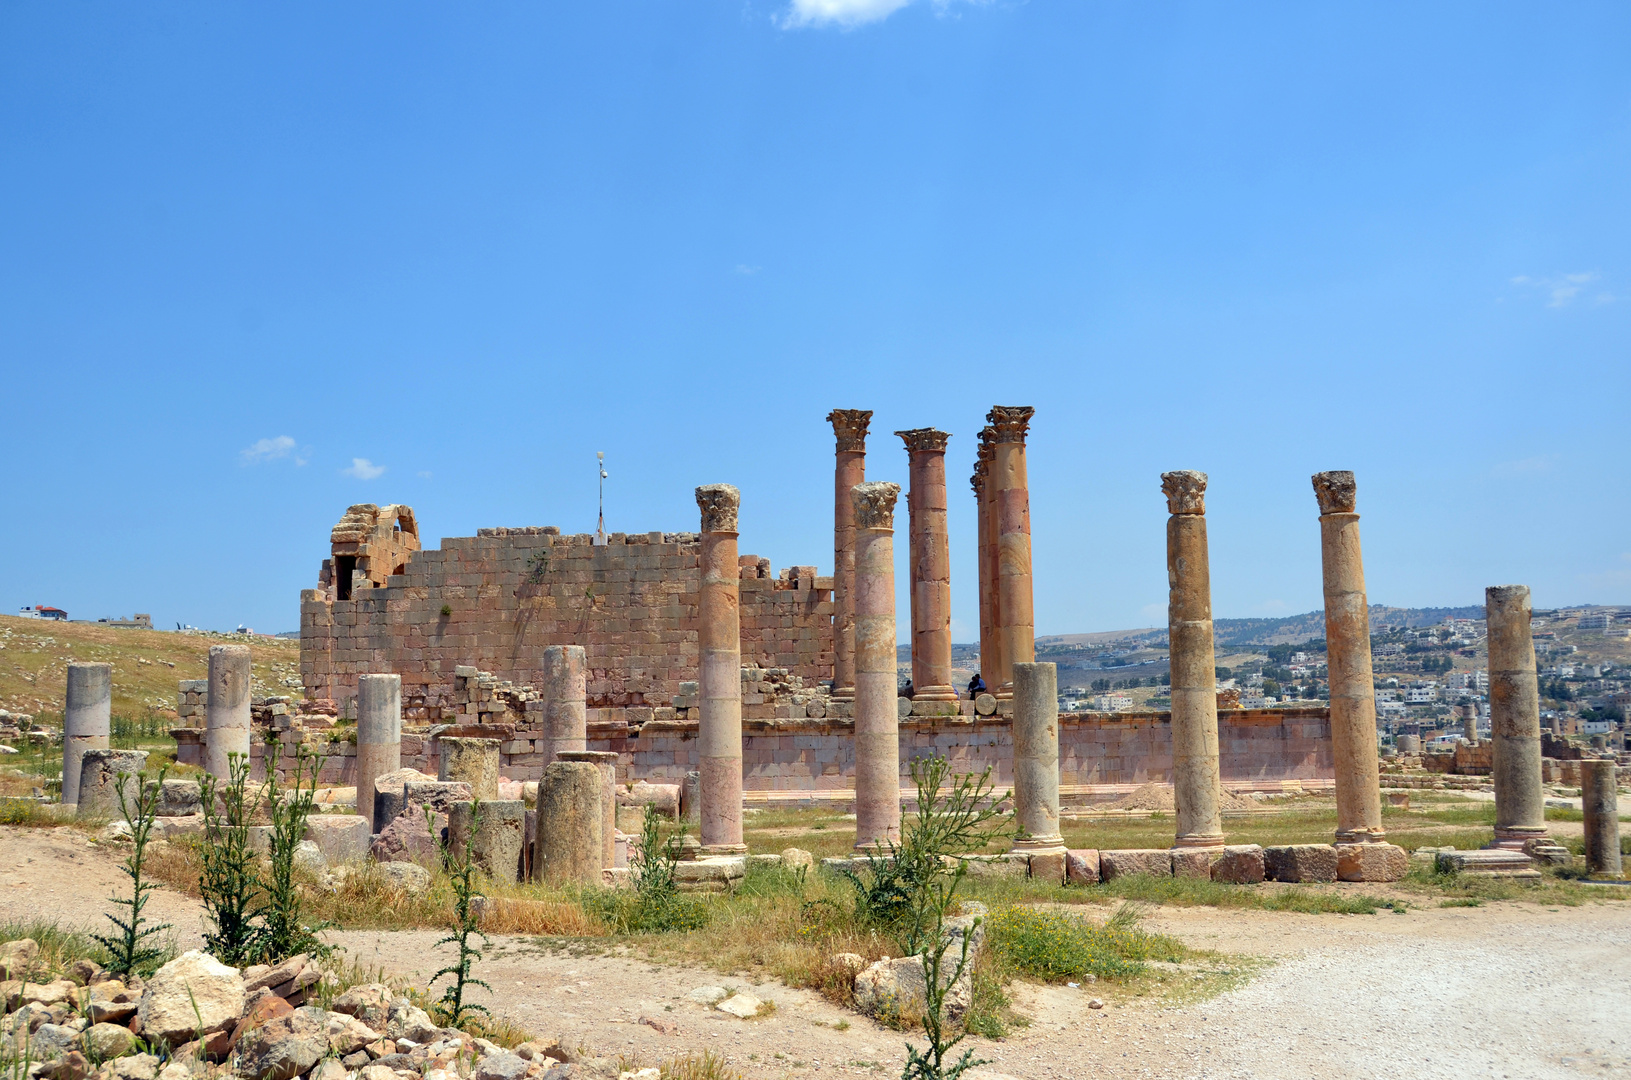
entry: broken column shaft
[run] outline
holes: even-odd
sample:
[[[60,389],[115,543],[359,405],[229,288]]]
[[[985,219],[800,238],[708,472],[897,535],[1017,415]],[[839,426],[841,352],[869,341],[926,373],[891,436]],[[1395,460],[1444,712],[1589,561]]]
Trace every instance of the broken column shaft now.
[[[957,694],[952,682],[952,647],[950,627],[951,596],[945,452],[949,434],[929,427],[896,432],[903,440],[909,453],[909,493],[911,649],[915,712],[919,704],[946,703],[945,712],[954,714]]]
[[[69,663],[67,669],[63,739],[63,762],[61,778],[61,801],[65,806],[78,804],[82,757],[86,750],[110,748],[112,665],[107,663]]]
[[[1496,807],[1495,844],[1499,847],[1521,849],[1525,841],[1546,836],[1542,782],[1538,683],[1531,629],[1530,589],[1523,585],[1487,587],[1486,608],[1493,771]]]
[[[436,739],[439,747],[439,781],[446,782],[450,781],[468,783],[476,799],[486,802],[497,800],[502,743],[497,739],[441,736]]]
[[[700,485],[695,492],[701,515],[701,537],[699,615],[699,742],[701,798],[700,842],[706,852],[717,854],[745,853],[742,826],[742,764],[740,613],[738,542],[739,491],[729,484]]]
[[[1064,851],[1064,841],[1059,829],[1059,749],[1057,671],[1055,663],[1016,663],[1013,668],[1014,687],[1013,730],[1013,797],[1016,822],[1021,834],[1013,846],[1017,851]]]
[[[553,883],[601,884],[603,871],[602,804],[603,778],[599,767],[591,762],[557,761],[546,766],[539,788],[535,844],[535,872],[542,880]]]
[[[243,645],[216,645],[210,647],[208,658],[208,685],[203,763],[205,770],[221,780],[229,780],[229,755],[236,754],[248,762],[250,753],[252,666],[250,647]],[[269,755],[266,766],[269,772],[274,768],[274,759]]]
[[[558,758],[560,753],[586,750],[586,651],[582,645],[555,645],[544,648],[542,659],[542,693],[545,731],[548,750],[545,765]]]
[[[856,485],[851,494],[856,533],[855,588],[855,699],[854,703],[856,819],[857,849],[900,839],[899,722],[896,669],[896,637],[893,532],[893,515],[900,488],[892,482],[873,482]]]
[[[993,458],[989,478],[996,534],[997,590],[999,624],[1002,641],[1000,684],[990,685],[991,691],[1000,698],[1012,698],[1012,664],[1035,661],[1032,565],[1025,436],[1034,411],[1033,407],[995,407],[990,411],[987,418],[992,427]]]
[[[565,751],[557,760],[587,762],[596,766],[600,771],[602,782],[602,794],[601,799],[602,823],[601,830],[603,867],[610,868],[616,866],[616,767],[619,755],[614,751]]]
[[[1213,629],[1210,600],[1209,563],[1204,498],[1207,478],[1204,473],[1186,470],[1162,473],[1162,489],[1168,500],[1167,553],[1169,584],[1169,663],[1171,672],[1173,776],[1177,823],[1176,847],[1217,847],[1223,845]]]
[[[834,657],[833,698],[853,697],[855,683],[854,604],[855,536],[851,490],[865,480],[865,442],[872,410],[833,410],[826,418],[833,426],[836,439],[834,526],[834,592],[833,599]]]
[[[401,768],[401,677],[394,674],[361,674],[358,683],[357,751],[356,756],[356,802],[358,813],[369,821],[370,832],[378,832],[389,822],[375,821],[376,779]]]
[[[1622,874],[1622,859],[1617,801],[1616,761],[1612,758],[1579,761],[1581,779],[1586,863],[1592,873],[1620,878]]]
[[[1329,471],[1312,476],[1320,514],[1330,710],[1337,813],[1336,843],[1380,841],[1386,834],[1382,823],[1374,689],[1367,601],[1362,563],[1354,475],[1347,471]]]

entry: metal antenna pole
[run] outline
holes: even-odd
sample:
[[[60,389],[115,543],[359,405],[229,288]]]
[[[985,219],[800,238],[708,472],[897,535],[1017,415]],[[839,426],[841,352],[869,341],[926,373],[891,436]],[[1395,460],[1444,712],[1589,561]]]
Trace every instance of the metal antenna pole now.
[[[599,477],[599,514],[597,526],[596,541],[598,545],[604,546],[606,542],[606,536],[604,528],[604,482],[608,475],[604,467],[604,452],[597,452],[597,469]]]

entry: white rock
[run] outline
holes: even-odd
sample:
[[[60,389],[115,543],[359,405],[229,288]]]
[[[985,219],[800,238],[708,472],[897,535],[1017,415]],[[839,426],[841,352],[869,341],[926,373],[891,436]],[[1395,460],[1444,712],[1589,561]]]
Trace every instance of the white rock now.
[[[764,1003],[749,993],[739,993],[726,999],[715,1006],[717,1010],[745,1019],[758,1015]]]
[[[702,986],[692,990],[686,996],[689,1000],[706,1005],[712,1005],[729,997],[729,991],[723,987],[717,986]]]
[[[151,1042],[178,1045],[204,1034],[225,1029],[237,1021],[244,1009],[244,982],[236,969],[224,965],[205,952],[192,950],[164,965],[144,986],[138,1011],[144,1037]]]

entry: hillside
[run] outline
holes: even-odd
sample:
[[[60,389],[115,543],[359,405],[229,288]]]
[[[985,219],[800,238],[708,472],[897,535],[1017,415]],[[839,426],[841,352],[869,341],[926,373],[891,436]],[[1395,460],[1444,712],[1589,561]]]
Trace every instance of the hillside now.
[[[299,643],[286,639],[112,628],[88,623],[67,623],[0,615],[0,709],[40,716],[61,714],[68,661],[110,662],[113,666],[113,713],[120,716],[140,717],[152,710],[174,712],[178,680],[206,678],[209,646],[229,642],[251,645],[255,695],[299,695]]]

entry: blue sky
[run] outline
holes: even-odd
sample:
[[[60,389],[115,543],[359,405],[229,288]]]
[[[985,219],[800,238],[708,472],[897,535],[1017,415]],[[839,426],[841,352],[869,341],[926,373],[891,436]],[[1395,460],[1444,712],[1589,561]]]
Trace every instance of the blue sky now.
[[[1372,601],[1403,605],[1477,605],[1487,584],[1529,582],[1538,605],[1631,602],[1625,426],[1631,365],[1631,9],[1622,4],[1178,4],[860,0],[613,0],[593,4],[7,4],[0,8],[0,340],[6,419],[1,427],[0,604],[56,603],[80,618],[148,611],[165,624],[292,630],[335,521],[351,502],[411,503],[429,542],[492,525],[595,526],[595,450],[607,452],[610,529],[695,529],[694,485],[728,480],[743,489],[742,548],[784,564],[831,566],[831,407],[874,408],[869,478],[906,479],[897,429],[931,425],[951,431],[954,636],[975,637],[972,498],[966,484],[981,416],[993,403],[1036,405],[1030,453],[1039,633],[1161,624],[1165,617],[1163,469],[1207,470],[1216,614],[1284,615],[1320,606],[1314,470],[1356,469]]]

